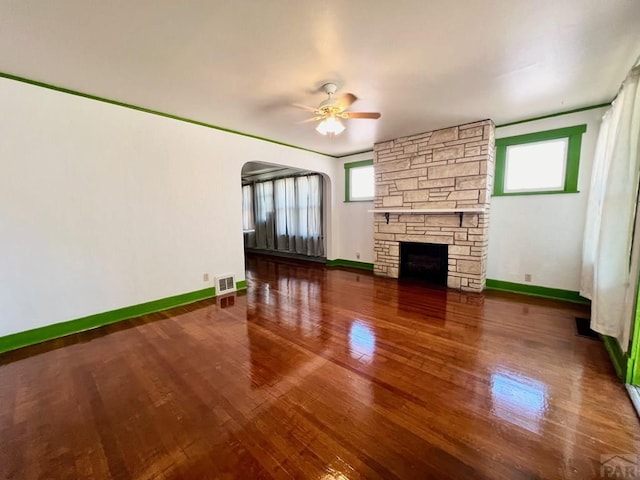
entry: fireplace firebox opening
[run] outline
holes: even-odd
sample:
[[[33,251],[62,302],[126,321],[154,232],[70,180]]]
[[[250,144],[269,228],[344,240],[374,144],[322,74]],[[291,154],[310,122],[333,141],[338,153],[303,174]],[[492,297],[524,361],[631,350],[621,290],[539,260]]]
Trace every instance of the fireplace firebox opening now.
[[[447,286],[448,262],[448,244],[442,244],[422,243],[410,242],[400,242],[400,278],[420,280],[429,283],[443,286]]]

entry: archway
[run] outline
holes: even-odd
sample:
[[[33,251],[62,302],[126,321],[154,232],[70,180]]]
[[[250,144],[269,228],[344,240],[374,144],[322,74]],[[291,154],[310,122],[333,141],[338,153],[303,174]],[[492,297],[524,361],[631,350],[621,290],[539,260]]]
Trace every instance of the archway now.
[[[329,238],[331,207],[331,186],[329,176],[317,171],[295,167],[255,161],[250,161],[243,166],[241,174],[243,206],[243,234],[245,253],[250,252],[325,262],[329,246]]]

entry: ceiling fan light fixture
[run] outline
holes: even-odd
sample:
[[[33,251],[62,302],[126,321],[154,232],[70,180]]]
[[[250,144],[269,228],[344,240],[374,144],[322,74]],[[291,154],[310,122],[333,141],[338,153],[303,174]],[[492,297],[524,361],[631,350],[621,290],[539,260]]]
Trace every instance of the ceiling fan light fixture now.
[[[327,135],[328,134],[333,135],[337,135],[341,133],[345,130],[345,127],[340,120],[333,116],[325,119],[320,122],[316,128],[317,131],[323,135]]]

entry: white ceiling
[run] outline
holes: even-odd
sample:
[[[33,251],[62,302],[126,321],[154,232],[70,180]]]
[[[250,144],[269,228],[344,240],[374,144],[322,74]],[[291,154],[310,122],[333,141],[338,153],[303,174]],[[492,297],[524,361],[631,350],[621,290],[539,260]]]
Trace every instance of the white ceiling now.
[[[0,72],[19,76],[339,156],[372,148],[374,142],[491,117],[498,124],[608,102],[614,97],[623,78],[640,53],[640,0],[412,0],[384,1],[360,0],[257,0],[134,0],[0,0]],[[315,133],[313,123],[299,124],[309,114],[290,105],[295,102],[316,106],[326,97],[318,89],[327,80],[337,81],[342,90],[360,97],[351,110],[382,112],[381,120],[346,120],[347,130],[333,139]]]

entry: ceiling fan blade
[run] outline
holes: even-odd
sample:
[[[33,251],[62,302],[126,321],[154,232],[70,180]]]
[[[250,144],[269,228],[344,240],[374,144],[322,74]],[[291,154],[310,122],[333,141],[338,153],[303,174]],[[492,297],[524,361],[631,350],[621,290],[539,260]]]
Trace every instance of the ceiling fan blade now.
[[[295,103],[291,105],[293,106],[304,110],[310,111],[315,113],[319,110],[316,108],[301,104]]]
[[[320,116],[316,116],[308,119],[297,122],[298,123],[307,123],[321,120],[324,117]]]
[[[381,114],[377,112],[344,112],[344,114],[345,118],[349,118],[372,119],[377,119],[381,117]]]
[[[335,97],[336,101],[337,104],[344,110],[345,110],[357,100],[357,98],[354,94],[350,93],[343,93],[345,94],[340,94]]]

